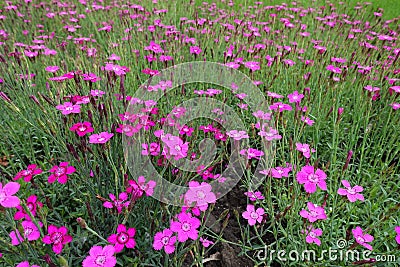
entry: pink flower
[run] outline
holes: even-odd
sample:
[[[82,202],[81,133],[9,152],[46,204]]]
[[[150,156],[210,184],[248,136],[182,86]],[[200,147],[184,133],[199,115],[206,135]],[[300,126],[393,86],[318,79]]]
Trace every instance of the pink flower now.
[[[64,226],[60,227],[59,228],[53,225],[49,225],[48,230],[48,235],[44,236],[43,241],[46,244],[52,244],[52,249],[54,253],[59,254],[61,253],[64,245],[71,242],[72,241],[72,237],[71,236],[66,233],[68,233],[68,229]]]
[[[45,68],[46,71],[54,73],[55,72],[60,69],[59,68],[58,66],[49,66]]]
[[[70,102],[65,102],[64,104],[56,106],[57,109],[61,111],[63,115],[67,115],[73,113],[80,113],[80,110],[81,106],[79,105],[75,105]]]
[[[141,154],[144,155],[149,155],[155,156],[159,155],[160,151],[160,147],[158,143],[154,143],[154,142],[150,144],[150,146],[146,144],[142,144],[142,147],[143,149]]]
[[[279,110],[277,111],[282,112],[286,110],[287,111],[291,111],[292,109],[292,107],[290,105],[282,103],[283,102],[277,102],[269,106],[270,110]]]
[[[256,149],[250,148],[246,149],[248,150],[244,149],[240,151],[240,154],[245,156],[249,159],[254,159],[252,158],[259,159],[264,155],[264,152]]]
[[[303,116],[301,116],[301,121],[305,122],[307,125],[312,126],[314,124],[314,120],[311,120],[310,118]]]
[[[68,129],[71,131],[75,131],[77,135],[81,137],[85,135],[94,131],[90,122],[86,122],[86,121],[82,123],[78,123],[74,124],[71,128]]]
[[[178,160],[187,156],[188,148],[189,143],[187,142],[184,143],[180,138],[175,136],[171,136],[171,139],[163,138],[162,139],[163,142],[167,145],[169,149],[168,154],[173,155],[175,160]]]
[[[249,69],[253,72],[260,69],[260,63],[258,62],[252,61],[248,61],[250,62],[246,62],[245,61],[244,66]]]
[[[368,85],[363,88],[366,90],[372,92],[376,92],[380,91],[380,88],[378,87],[374,87],[370,85]]]
[[[258,132],[258,136],[259,135],[266,138],[264,139],[268,140],[266,141],[278,140],[282,138],[281,134],[280,136],[277,130],[270,127],[268,132],[263,131]]]
[[[200,47],[196,46],[190,46],[190,54],[192,54],[199,55],[202,51],[202,49]]]
[[[315,150],[314,149],[310,149],[310,146],[307,144],[296,143],[296,149],[301,152],[302,152],[304,157],[309,158],[311,157],[311,152],[315,152]]]
[[[20,201],[18,197],[14,196],[13,195],[18,192],[19,188],[20,188],[20,184],[16,182],[9,182],[3,186],[1,182],[0,185],[0,205],[6,208],[11,208],[16,207],[20,205]]]
[[[25,262],[22,262],[16,265],[15,267],[39,267],[41,266],[35,265],[29,265],[31,264],[27,261],[23,261]]]
[[[171,114],[175,116],[176,118],[180,118],[182,116],[186,113],[186,109],[183,107],[174,107],[171,112]]]
[[[304,232],[307,234],[306,238],[306,242],[310,244],[314,243],[318,245],[319,247],[321,244],[321,242],[319,238],[318,237],[322,235],[323,232],[322,229],[318,228],[316,229],[311,226],[310,226],[308,230]]]
[[[400,244],[400,226],[396,226],[395,229],[396,234],[397,234],[395,239],[398,244]]]
[[[390,107],[391,105],[394,110],[400,109],[400,103],[394,103],[390,104]]]
[[[208,204],[214,203],[216,202],[216,198],[215,193],[211,192],[212,188],[210,184],[203,182],[200,184],[196,181],[192,181],[190,182],[189,183],[189,189],[186,193],[185,196],[185,200],[190,204],[194,202],[196,203],[196,207],[198,207],[201,211],[205,211],[208,207]]]
[[[251,191],[247,191],[249,192],[245,192],[244,195],[246,195],[251,201],[262,200],[264,199],[264,197],[260,191],[253,192]]]
[[[131,125],[127,124],[119,124],[119,126],[116,130],[116,132],[125,134],[125,135],[130,137],[134,135],[133,134],[137,133],[140,129],[140,127],[135,127]]]
[[[284,167],[277,166],[279,167],[271,168],[270,171],[271,175],[274,179],[275,178],[289,177],[289,172],[290,172],[292,168],[290,166]]]
[[[200,220],[195,217],[192,217],[191,213],[182,212],[176,217],[178,218],[178,222],[176,221],[172,221],[171,224],[170,228],[173,232],[177,232],[178,233],[178,237],[177,238],[179,242],[184,242],[189,238],[195,241],[198,237],[198,232],[197,228],[201,227],[200,226]]]
[[[263,219],[264,215],[265,212],[263,208],[257,208],[257,210],[256,211],[254,205],[247,205],[247,207],[246,211],[242,213],[243,218],[247,219],[250,226],[252,226],[256,224],[256,222],[261,223]]]
[[[40,237],[40,232],[34,223],[30,221],[23,221],[22,224],[23,230],[23,234],[22,236],[18,230],[10,232],[10,237],[12,240],[12,245],[14,246],[18,245],[24,241],[26,239],[29,241],[33,241],[39,239]]]
[[[289,101],[291,103],[297,103],[301,102],[302,98],[304,98],[304,95],[303,94],[299,94],[298,91],[294,91],[294,92],[288,95]]]
[[[100,97],[105,94],[105,92],[100,90],[91,90],[90,93],[93,97]]]
[[[206,239],[208,238],[204,238],[200,237],[200,239],[199,239],[202,244],[205,248],[207,248],[211,245],[215,243],[214,242],[209,240]]]
[[[300,216],[307,219],[312,223],[318,220],[324,220],[327,218],[324,208],[316,205],[311,202],[308,202],[307,205],[309,211],[308,211],[304,209],[299,212]]]
[[[125,246],[128,248],[134,248],[136,244],[134,237],[136,232],[135,228],[130,228],[127,230],[125,225],[121,224],[119,224],[117,228],[117,234],[113,234],[107,238],[107,241],[113,244],[115,249],[115,253],[118,253],[122,251]]]
[[[154,237],[153,248],[156,250],[161,250],[163,247],[167,254],[172,254],[175,250],[176,236],[172,236],[173,232],[169,229],[165,229],[161,232],[158,232]]]
[[[371,245],[366,243],[372,242],[374,239],[374,237],[368,234],[364,234],[362,228],[358,226],[354,229],[352,229],[352,233],[357,243],[372,251],[373,249]]]
[[[36,214],[37,206],[42,207],[43,205],[41,202],[37,201],[37,197],[36,195],[32,195],[28,197],[26,201],[26,205],[29,210],[32,214],[32,216],[36,216]],[[17,211],[14,216],[14,220],[18,220],[23,219],[30,221],[31,219],[31,217],[29,215],[21,205],[19,205],[15,208],[17,208]]]
[[[145,192],[147,196],[152,196],[154,191],[155,185],[156,187],[156,182],[152,180],[146,183],[146,180],[144,176],[139,176],[138,179],[137,184],[135,181],[131,180],[128,181],[128,184],[131,186],[127,188],[127,192],[129,193],[133,193],[134,192],[136,196],[141,197],[143,193],[144,192]]]
[[[75,167],[71,166],[70,167],[68,162],[61,162],[59,166],[53,166],[49,171],[50,173],[54,173],[48,177],[48,183],[52,183],[56,181],[56,179],[59,183],[64,184],[67,182],[68,176],[76,171]]]
[[[242,131],[232,130],[226,133],[227,135],[235,140],[240,141],[238,140],[249,138],[249,137],[246,132],[247,131]]]
[[[114,247],[112,245],[108,245],[104,247],[104,248],[100,246],[94,246],[90,249],[89,254],[90,255],[86,257],[82,263],[82,267],[114,267],[117,263],[116,259],[114,255],[115,251]]]
[[[90,136],[89,137],[89,143],[94,144],[104,144],[112,138],[114,134],[112,133],[104,132],[102,132],[98,134],[93,134]]]
[[[301,171],[297,173],[297,180],[300,184],[304,184],[305,191],[308,193],[314,193],[316,190],[317,186],[322,190],[327,190],[326,182],[325,181],[327,176],[326,175],[322,170],[318,169],[314,172],[314,167],[312,166],[307,165],[307,166],[302,167]]]
[[[97,76],[95,75],[97,74],[91,73],[87,74],[83,74],[83,80],[93,82],[93,83],[98,81],[102,79],[101,78]]]
[[[121,213],[123,208],[124,207],[128,207],[130,203],[130,201],[127,201],[128,197],[127,193],[125,192],[121,192],[123,193],[119,194],[119,199],[116,198],[115,195],[110,193],[109,196],[112,202],[107,201],[103,203],[103,206],[110,209],[115,208],[117,209],[118,213]]]
[[[179,134],[184,135],[186,134],[187,136],[191,136],[194,130],[194,129],[190,127],[190,128],[186,125],[182,126],[182,127],[179,132]]]
[[[354,202],[357,200],[365,201],[364,200],[364,196],[361,194],[359,193],[363,191],[363,187],[357,185],[353,187],[351,187],[349,182],[347,180],[343,180],[340,182],[347,188],[339,188],[337,192],[339,195],[346,196],[350,202]]]
[[[34,175],[37,175],[42,173],[42,170],[39,168],[37,168],[37,165],[33,164],[30,165],[29,164],[26,170],[23,170],[17,173],[13,180],[17,180],[23,177],[25,182],[30,182]]]

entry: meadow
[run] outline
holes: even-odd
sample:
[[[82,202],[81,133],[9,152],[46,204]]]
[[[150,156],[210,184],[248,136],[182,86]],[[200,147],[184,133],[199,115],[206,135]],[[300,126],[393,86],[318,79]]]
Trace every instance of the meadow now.
[[[358,2],[354,1],[236,1],[232,0],[204,1],[172,1],[166,0],[126,1],[90,0],[62,1],[19,0],[0,3],[0,267],[77,266],[90,267],[141,266],[400,266],[400,53],[399,38],[400,26],[399,1]]]

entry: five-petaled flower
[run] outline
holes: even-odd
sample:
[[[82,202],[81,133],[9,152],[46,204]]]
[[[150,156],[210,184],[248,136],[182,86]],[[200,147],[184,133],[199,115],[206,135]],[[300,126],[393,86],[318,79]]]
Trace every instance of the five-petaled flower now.
[[[52,249],[54,253],[59,254],[62,252],[64,245],[71,242],[72,241],[72,237],[68,234],[68,230],[67,228],[63,226],[58,228],[58,227],[53,225],[49,225],[48,228],[48,235],[44,236],[43,241],[46,244],[52,244]]]
[[[90,255],[86,257],[82,263],[82,267],[113,267],[116,265],[117,261],[115,255],[114,257],[115,252],[115,248],[111,245],[106,245],[104,248],[100,246],[94,246],[90,249],[89,254]]]
[[[36,164],[31,164],[30,166],[29,164],[26,170],[23,170],[17,173],[13,180],[17,180],[23,177],[25,182],[30,182],[34,175],[37,175],[42,173],[42,171],[39,167],[38,169]]]
[[[115,249],[115,253],[118,253],[122,251],[124,247],[130,248],[134,248],[136,244],[134,237],[136,232],[135,228],[132,228],[126,229],[126,226],[122,224],[119,224],[117,228],[117,234],[113,234],[107,238],[107,241],[113,244]]]
[[[195,241],[198,237],[198,232],[197,228],[199,228],[201,223],[200,220],[195,217],[193,217],[190,213],[182,212],[181,213],[177,215],[178,221],[172,221],[171,224],[170,228],[173,232],[177,232],[178,233],[178,237],[177,238],[179,242],[184,242],[189,238]]]
[[[54,166],[48,171],[51,173],[52,173],[48,178],[48,183],[52,183],[56,181],[56,179],[59,183],[64,184],[67,182],[68,178],[68,176],[76,171],[75,167],[71,166],[70,167],[68,162],[61,162],[59,166]]]
[[[169,254],[173,253],[175,250],[175,245],[177,237],[176,236],[172,236],[173,232],[169,229],[165,229],[161,232],[158,232],[154,237],[153,248],[156,250],[160,250],[163,248],[166,253]]]
[[[324,190],[327,190],[326,182],[325,181],[327,176],[326,175],[322,170],[318,169],[314,172],[314,167],[312,166],[307,165],[307,166],[302,167],[301,171],[297,173],[297,180],[300,184],[304,184],[305,191],[308,193],[313,193],[316,191],[317,185],[320,189]]]
[[[80,113],[80,110],[81,106],[76,104],[72,104],[71,102],[65,102],[64,104],[56,106],[57,109],[61,111],[63,115],[67,115],[73,113]]]
[[[355,239],[357,243],[372,251],[373,249],[371,245],[367,243],[374,241],[374,237],[372,235],[368,234],[364,234],[362,228],[358,226],[354,229],[352,229],[352,232]]]
[[[249,205],[251,204],[247,205],[246,211],[242,213],[243,218],[247,219],[250,226],[252,226],[256,224],[256,222],[261,223],[264,217],[264,214],[265,212],[263,208],[259,208],[255,209],[254,205]]]
[[[9,182],[3,186],[1,182],[0,185],[0,205],[6,208],[11,208],[16,207],[20,205],[20,201],[18,197],[14,196],[13,195],[18,192],[19,188],[20,188],[20,184],[16,182]]]
[[[324,220],[327,218],[324,208],[316,205],[311,202],[308,202],[307,205],[309,211],[308,211],[304,209],[300,211],[300,214],[302,217],[307,219],[312,223],[318,220]]]
[[[346,196],[350,202],[354,202],[357,200],[365,201],[364,200],[364,196],[361,194],[359,193],[363,191],[363,187],[357,185],[353,187],[351,187],[350,183],[346,180],[342,180],[342,184],[347,188],[339,188],[337,192],[339,195]]]

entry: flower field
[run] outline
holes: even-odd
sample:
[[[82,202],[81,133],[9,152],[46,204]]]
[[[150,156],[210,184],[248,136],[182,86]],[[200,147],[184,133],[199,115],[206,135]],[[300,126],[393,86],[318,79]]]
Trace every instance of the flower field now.
[[[400,266],[400,26],[399,1],[370,3],[311,1],[288,2],[219,0],[214,2],[154,0],[130,1],[89,0],[63,1],[20,0],[0,2],[0,267],[79,266],[88,267],[149,266]]]

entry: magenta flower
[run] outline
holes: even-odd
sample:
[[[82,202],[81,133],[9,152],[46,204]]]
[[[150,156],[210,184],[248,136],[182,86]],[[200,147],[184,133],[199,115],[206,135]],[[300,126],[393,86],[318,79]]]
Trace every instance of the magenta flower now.
[[[257,134],[265,138],[267,141],[278,140],[282,138],[281,134],[280,136],[277,130],[270,127],[268,132],[262,130]]]
[[[400,103],[394,103],[390,104],[391,107],[395,110],[400,109]]]
[[[32,216],[36,216],[36,211],[38,206],[41,207],[44,205],[41,202],[37,201],[37,197],[36,195],[32,195],[28,197],[26,201],[26,205],[31,213],[32,213]],[[17,209],[17,211],[14,216],[14,220],[17,220],[24,219],[28,221],[32,220],[31,219],[29,215],[20,204],[16,207]]]
[[[131,126],[133,125],[125,124],[119,124],[119,126],[116,130],[116,132],[125,134],[125,135],[130,137],[132,136],[140,130],[141,126],[137,127]]]
[[[299,212],[300,216],[307,219],[312,223],[318,220],[324,220],[327,218],[324,208],[316,205],[311,202],[308,202],[307,205],[309,211],[308,211],[304,209]]]
[[[9,182],[3,186],[1,182],[0,185],[0,205],[6,208],[11,208],[16,207],[20,205],[20,201],[18,197],[14,196],[13,195],[18,192],[19,188],[20,188],[20,184],[16,182]]]
[[[146,180],[144,176],[139,176],[137,182],[133,181],[134,180],[129,180],[128,183],[130,185],[127,189],[127,193],[133,194],[134,195],[138,198],[142,196],[143,194],[143,192],[145,192],[147,196],[152,196],[154,191],[155,185],[156,187],[156,182],[152,180],[146,183]]]
[[[322,235],[323,232],[322,229],[318,228],[316,229],[311,226],[310,226],[308,230],[305,231],[306,235],[307,234],[306,238],[306,242],[310,244],[314,243],[318,245],[319,247],[321,244],[321,242],[319,238],[318,237]]]
[[[287,165],[286,167],[282,167],[280,166],[273,168],[270,169],[270,173],[273,178],[276,178],[289,177],[289,172],[293,169],[289,166],[291,165]]]
[[[112,133],[104,132],[102,132],[98,134],[93,134],[90,136],[89,137],[89,143],[94,144],[104,144],[112,138],[114,134]]]
[[[9,236],[12,240],[11,242],[13,246],[19,245],[21,243],[26,239],[29,241],[33,241],[39,239],[40,237],[40,232],[37,227],[33,222],[29,221],[23,221],[22,224],[23,230],[23,234],[22,236],[18,230],[14,231],[11,232]]]
[[[104,248],[100,246],[94,246],[90,249],[89,254],[83,261],[82,264],[83,267],[113,267],[116,265],[117,261],[115,255],[114,257],[115,250],[113,246],[112,245],[108,245],[104,247]]]
[[[230,131],[226,133],[227,135],[235,140],[240,141],[238,140],[249,138],[248,134],[244,131],[230,130],[232,131]]]
[[[93,83],[98,81],[102,79],[101,78],[97,76],[95,75],[97,74],[91,73],[87,74],[83,74],[83,80],[91,82],[93,82]]]
[[[315,152],[315,150],[314,149],[310,149],[310,146],[307,144],[296,143],[296,149],[301,152],[302,152],[304,157],[309,158],[311,157],[311,152]]]
[[[245,192],[244,195],[246,195],[251,201],[262,200],[264,199],[264,197],[260,191],[252,192],[254,191],[247,191],[249,192]]]
[[[113,244],[115,249],[115,253],[118,253],[122,251],[125,246],[128,248],[134,248],[136,244],[134,237],[136,232],[135,228],[130,228],[127,230],[125,225],[121,224],[119,224],[117,228],[117,234],[113,234],[107,238],[107,241]]]
[[[114,194],[113,196],[110,192],[109,196],[112,202],[108,201],[104,202],[103,205],[105,207],[110,209],[115,208],[117,209],[118,213],[121,213],[123,208],[124,207],[128,207],[130,203],[130,201],[127,201],[128,197],[127,193],[125,192],[123,192],[119,194],[119,196],[118,201]]]
[[[167,254],[172,254],[175,250],[176,236],[171,236],[174,234],[173,233],[170,229],[166,229],[161,232],[156,233],[154,237],[153,248],[156,250],[161,250],[163,247]]]
[[[279,110],[277,111],[282,112],[286,110],[287,111],[291,111],[292,109],[292,107],[290,105],[282,103],[283,102],[277,102],[269,106],[270,110]]]
[[[209,240],[206,238],[199,237],[201,238],[199,239],[202,244],[205,248],[207,248],[211,245],[215,243],[214,242]]]
[[[104,95],[105,93],[104,91],[98,90],[91,90],[90,93],[93,97],[100,97]]]
[[[59,166],[53,166],[52,169],[49,170],[50,173],[54,173],[48,177],[48,183],[52,183],[56,181],[56,179],[59,183],[64,184],[67,182],[68,176],[76,171],[75,167],[71,166],[70,167],[68,162],[61,162]]]
[[[396,226],[395,229],[396,234],[397,234],[395,239],[398,244],[400,244],[400,226]]]
[[[347,180],[343,180],[340,182],[347,188],[339,188],[337,193],[340,195],[344,196],[348,196],[347,197],[350,202],[354,202],[357,200],[365,201],[364,200],[364,196],[361,194],[359,193],[363,191],[363,187],[357,185],[353,187],[352,188],[350,184]]]
[[[69,130],[72,131],[76,132],[77,135],[81,137],[85,135],[94,131],[90,122],[86,122],[86,121],[82,123],[77,123],[72,126]]]
[[[201,211],[205,211],[208,207],[208,204],[215,203],[216,199],[215,193],[211,192],[212,188],[210,184],[203,182],[200,184],[196,181],[192,181],[190,182],[189,183],[189,189],[186,193],[185,196],[185,200],[190,204],[194,202],[196,203],[196,207],[198,207]]]
[[[143,155],[149,155],[156,156],[160,154],[160,147],[158,143],[154,143],[154,142],[150,144],[150,146],[146,144],[142,144],[142,147],[143,149],[141,153]]]
[[[302,167],[301,171],[297,173],[297,180],[300,184],[304,184],[305,191],[308,193],[314,193],[316,190],[317,186],[322,190],[327,190],[326,182],[325,181],[327,176],[326,175],[322,170],[318,169],[314,172],[314,167],[312,166],[307,165],[307,166]]]
[[[249,159],[254,159],[252,158],[259,159],[264,155],[264,152],[256,149],[250,148],[246,149],[244,149],[240,151],[240,154],[246,156],[248,160]]]
[[[48,72],[52,72],[53,73],[59,70],[59,67],[57,66],[48,66],[44,69]]]
[[[302,98],[304,98],[304,95],[303,94],[299,94],[298,91],[294,91],[294,92],[288,95],[289,101],[291,103],[297,103],[301,102]]]
[[[37,175],[42,173],[42,170],[39,168],[37,168],[37,165],[33,164],[30,165],[29,164],[26,170],[23,170],[17,173],[13,180],[17,180],[23,177],[25,182],[30,182],[34,175]]]
[[[41,266],[35,265],[29,265],[31,264],[27,261],[23,261],[25,262],[22,262],[16,265],[15,267],[39,267]]]
[[[307,117],[303,116],[301,116],[301,121],[302,121],[308,125],[311,126],[315,123],[315,121]]]
[[[187,156],[189,142],[183,142],[179,137],[171,136],[171,139],[167,139],[163,138],[162,141],[168,146],[169,150],[170,151],[168,151],[170,155],[173,155],[175,160],[178,160]]]
[[[364,234],[362,228],[358,226],[354,229],[352,229],[352,232],[355,239],[357,243],[372,251],[373,249],[371,245],[366,243],[372,242],[374,239],[374,237],[373,236],[368,234]]]
[[[247,207],[246,211],[242,213],[243,218],[247,219],[250,226],[252,226],[256,224],[256,222],[261,223],[263,219],[264,215],[265,212],[263,208],[257,208],[257,210],[256,211],[254,205],[247,205]]]
[[[57,109],[61,111],[63,115],[67,115],[73,113],[80,113],[80,110],[81,106],[76,104],[75,105],[70,102],[65,102],[64,104],[56,106]]]
[[[198,232],[197,228],[199,228],[201,223],[200,220],[195,217],[192,217],[191,213],[182,212],[181,213],[177,215],[178,221],[172,221],[171,224],[170,228],[173,232],[177,232],[178,233],[178,237],[177,238],[179,242],[184,242],[189,238],[195,241],[198,237]]]
[[[182,126],[181,130],[180,128],[179,134],[184,135],[186,134],[187,136],[191,136],[194,130],[194,129],[190,127],[190,129],[188,126],[184,125],[185,126]]]
[[[199,55],[202,51],[202,49],[200,47],[196,46],[190,46],[190,54],[192,54]]]
[[[259,70],[260,68],[260,63],[258,62],[252,61],[248,61],[250,62],[246,62],[245,61],[244,66],[249,69],[253,72]]]
[[[49,225],[48,228],[48,235],[44,236],[43,241],[46,244],[52,244],[52,249],[54,253],[59,254],[61,253],[63,248],[65,244],[69,243],[73,240],[71,236],[66,233],[68,233],[68,229],[64,226],[60,227],[59,228],[53,225]]]

